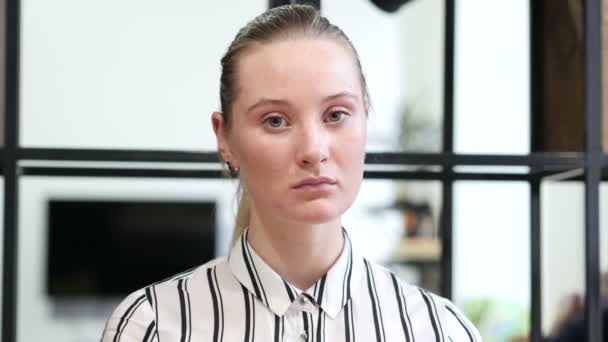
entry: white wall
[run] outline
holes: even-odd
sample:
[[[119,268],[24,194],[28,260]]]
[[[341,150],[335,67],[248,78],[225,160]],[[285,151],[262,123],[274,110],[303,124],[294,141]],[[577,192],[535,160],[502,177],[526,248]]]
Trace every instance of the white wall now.
[[[210,113],[219,107],[219,86],[220,58],[237,31],[244,23],[263,11],[267,5],[267,0],[250,0],[228,5],[223,3],[193,0],[170,1],[162,0],[116,0],[94,1],[66,0],[23,0],[22,4],[21,143],[25,146],[88,147],[166,149],[215,149],[215,143],[210,124]]]
[[[524,154],[529,152],[529,48],[528,1],[469,0],[456,2],[455,43],[454,123],[454,149],[456,153],[491,154]],[[499,306],[519,307],[523,311],[529,308],[530,297],[529,204],[529,186],[522,182],[481,182],[462,181],[454,183],[454,209],[453,292],[455,302],[462,307],[467,301],[489,299]],[[512,322],[522,318],[513,312],[502,316],[486,317],[494,320],[492,324],[479,326],[483,335],[496,337],[506,334],[496,329],[500,324],[504,327],[513,326]],[[501,319],[511,321],[507,323],[497,323]]]
[[[455,99],[455,107],[454,150],[459,153],[488,153],[521,154],[528,153],[530,144],[529,133],[529,3],[523,0],[506,1],[496,0],[469,0],[456,2]]]

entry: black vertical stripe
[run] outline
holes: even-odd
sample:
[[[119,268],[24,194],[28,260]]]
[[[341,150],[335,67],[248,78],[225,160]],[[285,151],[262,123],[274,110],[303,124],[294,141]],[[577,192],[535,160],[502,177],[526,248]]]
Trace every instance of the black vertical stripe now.
[[[464,322],[461,318],[453,309],[448,306],[446,306],[446,308],[458,321],[461,324],[468,336],[470,341],[473,342],[474,342],[474,338],[472,333],[470,330],[470,329]]]
[[[430,302],[425,293],[420,289],[419,290],[426,304],[431,322],[435,335],[436,339],[434,339],[438,342],[440,342],[440,336],[437,325],[436,319]]]
[[[158,333],[160,324],[158,317],[158,302],[157,298],[156,289],[154,285],[152,287],[152,291],[154,299],[155,320],[156,324],[156,330]]]
[[[400,316],[402,326],[404,333],[405,339],[407,342],[411,342],[412,338],[409,331],[408,327],[406,323],[406,317],[407,313],[402,304],[403,304],[401,300],[401,291],[400,291],[396,277],[391,272],[391,276],[393,284],[398,305]]]
[[[314,332],[315,332],[314,320],[312,314],[313,313],[307,313],[307,318],[309,321],[310,331],[307,335],[307,339],[310,340],[314,342],[314,338],[315,336]]]
[[[352,253],[352,249],[353,248],[349,247],[349,251],[347,265],[347,270],[345,274],[344,286],[343,291],[342,305],[344,306],[349,299],[350,299],[351,291],[351,281],[353,262]]]
[[[371,268],[371,266],[368,261],[368,265],[372,283],[373,289],[374,297],[378,306],[379,319],[383,340],[384,341],[386,341],[385,327],[384,326],[382,310],[382,306],[380,305],[380,301],[378,291],[376,287],[375,276]]]
[[[218,298],[215,289],[214,283],[212,279],[212,270],[210,267],[207,271],[207,275],[209,287],[212,299],[213,307],[213,342],[219,342],[219,312],[219,307]]]
[[[349,304],[350,302],[349,309],[348,307],[350,313],[349,315],[350,325],[352,333],[352,341],[355,342],[356,340],[356,327],[354,323],[354,317],[353,308],[354,304],[352,300],[353,299],[349,299]]]
[[[280,326],[281,320],[278,315],[275,315],[274,326],[274,342],[279,342],[280,340]]]
[[[306,341],[308,341],[310,337],[311,334],[310,333],[308,322],[308,320],[306,312],[302,312],[303,322],[304,326],[304,330],[306,334]]]
[[[251,281],[254,288],[255,293],[258,298],[262,298],[260,290],[257,283],[257,280],[254,275],[251,263],[247,254],[246,247],[246,242],[245,240],[246,236],[243,236],[242,241],[241,240],[243,258]]]
[[[144,336],[144,337],[142,341],[144,342],[148,342],[150,337],[151,337],[153,329],[154,329],[155,323],[153,322],[151,322],[148,327]]]
[[[352,336],[351,327],[351,323],[349,306],[351,305],[351,301],[348,301],[345,306],[343,310],[344,310],[344,322],[345,338],[345,342],[349,342],[354,341],[354,337],[351,341],[351,334]]]
[[[250,252],[248,243],[246,242],[246,246],[249,259],[253,268],[254,272],[262,293],[263,295],[263,299],[265,304],[268,305],[268,300],[267,296],[265,292],[264,285],[261,281],[255,264],[252,257],[251,256],[251,252]],[[245,241],[248,241],[247,240],[248,234],[248,230],[245,234]],[[260,299],[262,299],[261,296]]]
[[[350,336],[350,330],[349,313],[347,307],[345,307],[344,312],[344,324],[345,338],[345,342],[349,342],[351,341]],[[348,302],[347,305],[348,307]]]
[[[245,333],[244,342],[249,342],[250,340],[251,328],[251,315],[250,308],[249,295],[247,289],[242,285],[241,284],[242,288],[244,297],[245,309]]]
[[[282,316],[281,319],[281,341],[282,341],[284,337],[285,325],[284,320],[284,316]]]
[[[265,305],[268,305],[268,300],[262,283],[259,277],[257,270],[249,252],[249,248],[247,244],[248,231],[243,235],[242,242],[242,251],[247,268],[250,277],[253,285],[256,296],[263,301]]]
[[[349,266],[349,262],[347,260],[347,266],[344,273],[342,285],[342,301],[341,299],[342,306],[344,306],[346,302],[346,293],[347,279]],[[347,259],[350,260],[350,257]]]
[[[316,300],[319,306],[323,303],[322,302],[325,286],[327,276],[327,272],[321,279],[319,287],[320,287],[319,290],[318,296]]]
[[[250,295],[251,306],[252,314],[252,332],[251,341],[253,342],[255,339],[255,329],[256,325],[255,320],[256,320],[255,313],[256,313],[255,308],[255,297],[254,299],[252,295]]]
[[[407,302],[405,300],[405,293],[404,295],[403,290],[402,288],[401,295],[401,296],[403,300],[404,309],[408,326],[409,331],[412,338],[412,342],[416,341],[415,340],[415,336],[413,332],[413,326],[410,318],[409,313],[407,306]]]
[[[288,283],[284,280],[283,281],[284,285],[288,294],[288,296],[291,302],[293,302],[295,298],[293,291]]]
[[[129,320],[137,309],[145,299],[145,295],[141,295],[130,305],[121,318],[118,325],[116,334],[115,335],[113,341],[116,342],[120,341],[120,336],[124,330],[127,325]]]
[[[220,286],[219,286],[216,267],[214,267],[213,270],[213,277],[219,298],[220,314],[220,341],[223,341],[223,335],[225,323],[224,316],[224,307],[222,295]]]
[[[151,292],[150,287],[146,287],[145,290],[146,299],[147,299],[151,307],[153,307],[153,300]]]
[[[186,300],[183,288],[182,287],[185,280],[181,279],[177,283],[177,290],[179,297],[179,307],[181,318],[182,326],[182,331],[180,341],[182,342],[186,342],[186,338],[188,333],[188,321],[186,305]]]
[[[188,283],[189,279],[186,279],[184,283],[184,289],[186,296],[187,307],[188,313],[188,336],[187,341],[189,342],[191,341],[192,329],[192,314],[191,305],[190,294],[188,290]]]
[[[323,342],[324,338],[324,312],[320,309],[319,308],[318,315],[318,320],[316,334],[316,341],[319,342]]]
[[[374,286],[372,283],[371,274],[367,260],[364,260],[366,268],[367,280],[368,290],[371,303],[374,322],[375,331],[376,335],[376,342],[383,342],[383,333],[380,324],[379,309],[378,304],[375,297],[373,292]]]
[[[441,321],[439,318],[438,312],[436,307],[435,302],[432,296],[427,294],[427,296],[430,300],[436,317],[437,317],[437,322],[439,327],[440,335],[443,342],[445,339],[442,326],[441,325]]]

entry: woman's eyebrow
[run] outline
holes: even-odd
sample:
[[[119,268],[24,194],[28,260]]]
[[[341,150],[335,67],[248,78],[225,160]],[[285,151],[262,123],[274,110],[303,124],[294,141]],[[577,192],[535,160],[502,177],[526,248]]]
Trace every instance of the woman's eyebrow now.
[[[246,113],[249,113],[258,107],[260,107],[266,105],[288,105],[289,103],[288,101],[276,99],[262,98],[247,109]]]
[[[282,106],[290,105],[290,102],[285,100],[277,99],[266,98],[262,98],[247,109],[246,113],[249,113],[259,107],[266,105],[284,105]],[[344,91],[334,94],[323,97],[322,102],[326,102],[340,98],[345,97],[350,98],[354,100],[358,99],[358,96],[348,91]]]
[[[325,102],[337,99],[338,98],[345,97],[350,98],[354,100],[358,99],[358,96],[352,93],[347,91],[343,91],[332,95],[327,96],[323,98],[323,102]]]

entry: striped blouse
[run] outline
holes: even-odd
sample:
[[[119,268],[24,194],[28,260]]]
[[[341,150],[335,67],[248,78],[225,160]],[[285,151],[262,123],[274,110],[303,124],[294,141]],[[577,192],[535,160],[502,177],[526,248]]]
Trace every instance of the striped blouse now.
[[[314,285],[304,291],[288,283],[258,256],[247,240],[248,230],[245,230],[227,257],[217,258],[193,269],[148,286],[131,294],[116,308],[107,322],[101,342],[132,342],[137,341],[250,342],[309,341],[313,342],[424,341],[448,342],[465,341],[482,342],[478,332],[466,317],[449,301],[400,280],[388,270],[356,254],[345,231],[344,247],[337,261]]]

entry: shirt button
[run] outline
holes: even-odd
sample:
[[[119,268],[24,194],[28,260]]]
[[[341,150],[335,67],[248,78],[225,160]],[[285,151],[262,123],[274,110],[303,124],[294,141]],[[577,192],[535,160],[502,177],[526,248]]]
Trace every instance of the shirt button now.
[[[300,338],[305,341],[306,341],[308,336],[306,332],[302,332],[300,335]]]
[[[305,305],[307,302],[306,297],[299,297],[299,302],[301,305]]]

